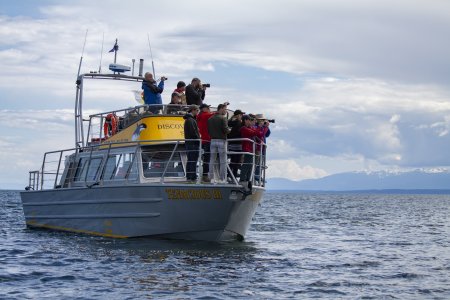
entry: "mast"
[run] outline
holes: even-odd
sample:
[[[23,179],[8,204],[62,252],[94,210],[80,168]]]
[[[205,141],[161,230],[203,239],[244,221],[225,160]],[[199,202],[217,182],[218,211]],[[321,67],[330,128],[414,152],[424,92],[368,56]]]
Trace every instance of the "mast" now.
[[[84,134],[82,121],[83,123],[82,112],[82,105],[81,101],[82,97],[82,80],[80,80],[80,72],[84,53],[88,31],[86,30],[85,38],[82,51],[77,74],[76,87],[76,91],[75,110],[74,114],[75,118],[75,147],[78,148],[82,146],[83,142],[83,136]],[[82,125],[79,127],[80,123]]]

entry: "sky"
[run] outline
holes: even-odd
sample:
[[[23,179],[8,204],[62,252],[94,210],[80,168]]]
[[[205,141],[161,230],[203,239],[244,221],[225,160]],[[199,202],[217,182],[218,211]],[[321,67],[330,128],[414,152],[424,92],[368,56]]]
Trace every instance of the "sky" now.
[[[239,109],[275,119],[269,141],[267,177],[280,177],[296,180],[315,178],[348,171],[362,171],[426,169],[444,169],[450,166],[450,14],[450,2],[446,0],[388,0],[204,1],[115,1],[0,0],[0,189],[23,189],[28,183],[28,171],[40,169],[44,152],[74,147],[74,118],[75,80],[87,30],[81,73],[101,69],[106,73],[114,54],[108,53],[117,37],[119,42],[118,63],[131,66],[131,60],[144,58],[144,71],[151,71],[150,38],[156,76],[168,76],[162,102],[169,103],[169,96],[179,79],[189,83],[194,76],[211,85],[204,102],[214,105],[227,101],[231,102],[230,109]],[[132,91],[139,89],[139,85],[112,86],[97,82],[87,87],[84,102],[85,117],[92,113],[124,108],[136,105]]]

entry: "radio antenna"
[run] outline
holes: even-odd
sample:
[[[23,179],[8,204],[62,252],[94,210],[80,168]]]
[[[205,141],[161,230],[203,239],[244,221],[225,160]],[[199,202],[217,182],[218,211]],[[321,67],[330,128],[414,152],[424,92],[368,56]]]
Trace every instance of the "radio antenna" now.
[[[86,29],[85,39],[84,42],[82,50],[82,53],[80,59],[79,66],[78,70],[77,77],[78,78],[80,74],[80,71],[82,63],[84,53],[86,42],[88,31],[88,29]]]
[[[104,31],[103,33],[102,43],[101,54],[99,67],[98,72],[100,75],[101,73],[102,57],[104,46]]]
[[[149,34],[147,33],[149,47],[151,56],[152,64],[153,76],[154,80],[156,78],[155,74],[155,71],[153,59],[152,50],[149,37]]]

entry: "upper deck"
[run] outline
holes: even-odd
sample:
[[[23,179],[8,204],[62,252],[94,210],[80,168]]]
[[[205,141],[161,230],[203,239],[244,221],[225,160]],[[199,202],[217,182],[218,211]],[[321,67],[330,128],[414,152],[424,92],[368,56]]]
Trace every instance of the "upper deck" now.
[[[75,148],[48,152],[44,154],[44,158],[40,170],[30,172],[29,183],[29,188],[33,190],[111,185],[164,183],[169,182],[183,183],[187,181],[187,167],[188,159],[184,136],[184,116],[187,112],[188,107],[179,105],[141,105],[129,108],[110,111],[90,115],[88,120],[83,118],[83,87],[85,79],[103,79],[142,82],[143,78],[139,77],[116,74],[83,74],[78,77],[75,110]],[[252,175],[250,180],[254,186],[264,186],[265,178],[265,154],[265,143],[244,139],[236,139],[238,143],[244,140],[253,144],[253,151],[246,153],[227,149],[227,155],[240,155],[247,154],[252,156],[252,161],[247,163],[251,167]],[[202,147],[201,140],[197,140],[199,156],[196,166],[199,177],[198,183],[206,184],[200,180],[203,165],[209,161],[203,161],[203,154],[209,154]],[[227,161],[227,167],[230,177],[228,183],[238,185],[238,179],[232,175],[230,168],[231,161]]]

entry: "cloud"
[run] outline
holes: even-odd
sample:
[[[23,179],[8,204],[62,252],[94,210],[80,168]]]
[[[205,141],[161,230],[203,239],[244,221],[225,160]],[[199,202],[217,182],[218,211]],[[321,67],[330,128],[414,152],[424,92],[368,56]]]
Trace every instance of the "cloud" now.
[[[294,160],[283,160],[271,160],[267,162],[267,166],[270,168],[270,172],[266,174],[268,178],[275,178],[279,177],[286,178],[293,180],[298,180],[319,178],[328,175],[326,171],[316,168],[309,166],[301,166]]]
[[[233,108],[240,108],[247,112],[262,113],[277,121],[271,125],[272,135],[269,139],[269,161],[294,161],[290,176],[314,176],[347,168],[384,167],[422,167],[450,165],[447,153],[450,109],[450,40],[446,38],[450,28],[450,2],[438,0],[431,2],[399,0],[394,7],[388,0],[372,1],[282,1],[215,2],[213,6],[209,1],[182,2],[169,0],[158,4],[158,13],[148,13],[152,5],[146,1],[110,1],[106,7],[103,3],[82,0],[53,5],[32,2],[34,15],[0,15],[0,58],[2,65],[0,76],[1,125],[8,130],[0,138],[0,142],[8,151],[36,146],[38,150],[18,152],[29,162],[40,161],[42,152],[73,144],[73,109],[75,94],[75,81],[86,29],[88,33],[81,72],[99,70],[102,36],[106,34],[101,69],[106,70],[114,55],[107,53],[117,36],[120,47],[118,63],[131,64],[131,59],[145,58],[145,70],[150,69],[150,53],[146,38],[149,33],[157,74],[169,76],[168,91],[180,80],[188,81],[196,75],[213,85],[207,92],[207,102],[214,105],[229,99]],[[140,88],[134,84],[105,88],[104,82],[89,82],[86,91],[85,113],[111,110],[135,105],[132,91]],[[4,161],[8,160],[8,152],[1,152]],[[18,168],[7,162],[8,169]],[[17,174],[27,172],[21,169]]]

